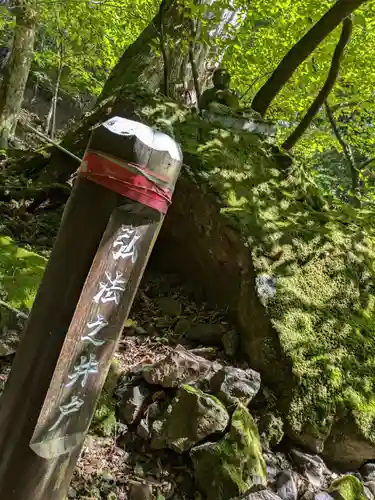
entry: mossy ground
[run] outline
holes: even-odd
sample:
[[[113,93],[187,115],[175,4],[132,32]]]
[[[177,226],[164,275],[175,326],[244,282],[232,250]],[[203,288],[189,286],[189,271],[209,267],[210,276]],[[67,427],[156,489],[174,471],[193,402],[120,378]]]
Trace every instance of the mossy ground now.
[[[375,327],[374,312],[375,304],[374,273],[375,251],[372,212],[365,208],[355,208],[322,191],[313,176],[300,165],[295,164],[287,172],[280,167],[272,157],[268,146],[259,138],[250,134],[232,133],[226,130],[210,128],[175,104],[164,101],[160,96],[153,101],[139,92],[131,97],[145,102],[139,109],[139,118],[174,136],[182,143],[186,163],[185,174],[206,189],[216,194],[222,205],[222,213],[239,232],[251,250],[257,273],[271,275],[277,279],[277,294],[265,304],[278,335],[282,351],[291,359],[295,381],[287,418],[293,430],[300,432],[305,426],[318,437],[326,434],[338,411],[351,411],[363,434],[375,443],[375,434],[372,423],[375,416]]]
[[[43,275],[47,260],[43,257],[24,248],[18,247],[10,237],[0,237],[0,298],[15,308],[21,310],[28,311],[30,310]],[[4,308],[0,308],[0,326],[4,326],[9,316],[8,310]]]

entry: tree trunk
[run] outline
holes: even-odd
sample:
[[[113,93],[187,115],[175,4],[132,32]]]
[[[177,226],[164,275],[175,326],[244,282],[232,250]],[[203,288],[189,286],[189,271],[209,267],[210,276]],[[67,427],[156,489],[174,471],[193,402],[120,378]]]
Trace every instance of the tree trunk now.
[[[330,69],[326,80],[322,88],[317,96],[314,100],[301,122],[285,141],[282,146],[285,150],[290,150],[297,142],[310,125],[312,120],[321,107],[331,91],[338,76],[340,67],[340,63],[346,46],[349,42],[352,30],[352,22],[350,18],[344,20],[340,38],[333,55]]]
[[[21,108],[25,89],[33,56],[33,51],[37,22],[36,11],[33,4],[30,0],[18,0],[15,2],[19,9],[16,18],[16,25],[14,34],[13,47],[9,62],[6,68],[4,77],[0,91],[0,148],[7,149],[9,139],[13,137]]]
[[[60,63],[56,80],[55,89],[50,108],[47,118],[45,131],[48,136],[48,133],[50,137],[53,141],[55,135],[56,113],[57,103],[60,84],[63,68],[64,67],[62,61]]]
[[[254,98],[252,102],[252,108],[264,116],[273,100],[288,81],[299,66],[318,46],[343,20],[368,0],[338,0],[328,12],[301,38],[298,43],[293,46],[282,60],[267,82],[263,85]]]

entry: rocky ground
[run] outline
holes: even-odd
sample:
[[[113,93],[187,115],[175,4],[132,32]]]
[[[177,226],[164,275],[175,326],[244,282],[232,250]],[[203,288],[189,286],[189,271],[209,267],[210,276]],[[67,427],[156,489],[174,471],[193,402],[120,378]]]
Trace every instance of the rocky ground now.
[[[320,457],[311,455],[290,445],[283,438],[282,420],[275,410],[272,392],[262,385],[260,375],[251,369],[241,357],[237,332],[222,312],[214,311],[189,299],[189,290],[182,288],[172,277],[164,278],[148,273],[142,283],[117,353],[74,475],[68,497],[74,499],[138,500],[189,499],[227,500],[234,499],[255,500],[328,500],[332,498],[347,500],[375,499],[375,463],[366,464],[361,470],[344,474],[328,468]],[[0,382],[3,387],[9,373],[12,355],[0,359]]]

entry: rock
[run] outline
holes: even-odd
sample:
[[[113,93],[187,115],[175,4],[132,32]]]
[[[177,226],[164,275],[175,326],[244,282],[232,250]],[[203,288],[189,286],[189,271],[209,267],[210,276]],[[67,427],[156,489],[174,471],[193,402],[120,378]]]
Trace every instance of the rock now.
[[[180,302],[170,297],[162,297],[157,301],[157,305],[163,315],[170,316],[178,316],[181,314],[182,310],[182,306]]]
[[[150,484],[144,483],[134,482],[130,485],[129,496],[129,500],[152,500],[152,487]]]
[[[222,337],[222,343],[225,354],[229,357],[235,357],[236,353],[237,353],[240,341],[239,335],[237,331],[233,330],[226,332]]]
[[[280,497],[270,490],[264,489],[263,490],[255,492],[246,493],[236,498],[230,500],[280,500]]]
[[[174,328],[175,333],[180,336],[184,334],[190,327],[192,323],[192,321],[186,318],[180,318],[177,322]]]
[[[333,498],[329,493],[325,492],[322,492],[315,494],[313,498],[315,499],[313,500],[333,500]]]
[[[73,499],[77,498],[77,492],[73,487],[69,487],[68,493],[68,497],[69,499]]]
[[[362,477],[367,481],[374,481],[375,479],[375,463],[372,463],[370,462],[363,465],[360,470]]]
[[[201,491],[206,494],[208,500],[228,500],[241,494],[255,484],[266,485],[266,466],[263,458],[258,430],[254,421],[246,407],[239,404],[232,417],[229,432],[220,440],[214,443],[208,442],[194,448],[190,452],[193,463],[195,480]]]
[[[141,383],[141,384],[135,386],[131,386],[126,389],[123,393],[122,400],[119,405],[118,412],[119,416],[125,423],[130,424],[134,423],[140,415],[146,401],[150,397],[151,393],[150,389],[145,384]]]
[[[326,466],[323,460],[317,455],[312,455],[301,451],[297,449],[292,449],[290,453],[293,461],[304,475],[315,488],[321,488],[325,478],[325,475],[329,475],[329,471]]]
[[[287,471],[283,471],[278,475],[276,485],[277,493],[281,499],[285,500],[297,500],[298,495],[298,491],[296,477],[294,473],[286,470]]]
[[[333,498],[337,500],[366,500],[364,494],[363,490],[363,486],[359,479],[352,475],[347,474],[333,481],[328,491]]]
[[[269,411],[262,415],[261,417],[259,425],[259,430],[261,437],[262,444],[267,448],[269,448],[279,444],[284,436],[284,432],[283,428],[284,426],[282,418],[278,415],[271,411]]]
[[[229,416],[225,408],[220,401],[213,396],[206,394],[199,390],[186,385],[180,389],[164,415],[163,420],[154,422],[152,428],[153,432],[151,445],[153,449],[170,448],[180,453],[188,450],[211,434],[224,431],[229,421]]]
[[[196,342],[203,345],[217,345],[222,346],[222,341],[223,336],[227,331],[227,327],[220,323],[215,323],[211,324],[205,323],[201,323],[199,324],[194,324],[187,330],[185,335],[188,340]]]
[[[145,440],[149,438],[150,436],[150,430],[149,425],[147,419],[142,419],[139,423],[137,427],[137,434],[140,438]]]
[[[5,325],[2,330],[2,334],[0,336],[0,357],[8,356],[16,352],[21,339],[22,332],[17,330],[7,329]]]
[[[190,353],[181,346],[177,346],[170,354],[156,363],[146,368],[142,371],[143,378],[150,384],[156,384],[168,388],[177,387],[183,384],[190,384],[201,378],[204,378],[218,370],[221,366],[216,363],[213,363],[203,358]]]
[[[210,384],[212,392],[225,404],[230,405],[234,405],[240,402],[246,406],[256,394],[260,387],[261,379],[259,373],[251,369],[245,370],[228,366],[221,369],[212,376]]]
[[[364,484],[364,485],[372,494],[374,498],[375,496],[375,481],[366,481]]]
[[[371,490],[365,485],[364,486],[364,495],[367,500],[374,500],[375,497]]]

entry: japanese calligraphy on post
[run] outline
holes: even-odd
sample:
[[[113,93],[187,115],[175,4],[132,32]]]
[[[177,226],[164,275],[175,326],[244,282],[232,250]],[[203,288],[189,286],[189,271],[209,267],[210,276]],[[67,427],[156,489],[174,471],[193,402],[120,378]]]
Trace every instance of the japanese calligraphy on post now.
[[[119,215],[112,217],[94,260],[71,323],[41,412],[30,445],[35,452],[44,458],[53,458],[69,451],[82,441],[88,429],[97,399],[105,380],[113,353],[134,296],[137,284],[132,277],[136,266],[142,266],[139,251],[143,243],[149,245],[147,241],[150,227],[154,226],[154,221],[144,225],[126,225],[119,223]]]

